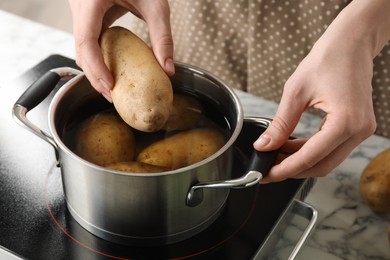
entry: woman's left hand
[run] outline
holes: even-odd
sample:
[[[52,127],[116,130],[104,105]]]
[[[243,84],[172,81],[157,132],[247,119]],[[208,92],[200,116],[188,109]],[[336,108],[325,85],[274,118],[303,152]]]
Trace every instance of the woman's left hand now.
[[[278,148],[292,154],[272,168],[262,182],[275,182],[290,178],[320,177],[329,173],[343,161],[351,152],[360,143],[374,133],[376,124],[372,100],[373,59],[380,49],[370,41],[359,40],[363,36],[352,30],[346,32],[347,18],[343,14],[338,21],[330,26],[323,36],[319,39],[305,59],[301,62],[294,73],[285,83],[284,90],[279,107],[271,125],[254,144],[255,149],[263,151],[273,150]],[[317,108],[327,113],[318,131],[307,138],[299,138],[295,140],[287,140],[293,132],[303,112],[309,108]]]

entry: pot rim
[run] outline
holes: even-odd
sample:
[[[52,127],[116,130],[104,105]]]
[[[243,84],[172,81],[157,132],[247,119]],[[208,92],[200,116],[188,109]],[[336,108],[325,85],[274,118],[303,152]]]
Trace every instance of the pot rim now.
[[[65,96],[69,89],[77,85],[77,83],[85,77],[85,74],[82,72],[71,79],[60,88],[54,96],[50,104],[48,114],[48,123],[50,132],[58,148],[74,159],[81,162],[94,169],[112,174],[128,176],[138,176],[142,177],[147,176],[151,177],[169,175],[192,170],[193,169],[198,168],[212,161],[223,154],[233,145],[240,133],[243,125],[243,109],[238,96],[231,87],[227,85],[214,75],[207,71],[192,65],[175,62],[176,73],[180,70],[187,70],[194,74],[205,78],[224,88],[232,98],[237,111],[237,115],[235,119],[236,127],[223,147],[219,149],[216,153],[194,164],[174,170],[155,173],[132,173],[109,169],[92,163],[78,156],[65,145],[57,132],[54,122],[55,111],[56,111],[59,101]]]

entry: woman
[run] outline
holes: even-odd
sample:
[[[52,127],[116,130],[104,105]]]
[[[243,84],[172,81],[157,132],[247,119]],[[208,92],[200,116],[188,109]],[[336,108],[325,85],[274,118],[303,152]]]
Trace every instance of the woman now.
[[[292,155],[273,167],[263,182],[281,181],[287,178],[303,178],[311,176],[324,176],[342,162],[357,145],[374,133],[378,122],[377,133],[390,137],[389,107],[390,81],[389,67],[390,57],[389,47],[385,46],[390,37],[390,0],[321,1],[299,0],[284,1],[268,0],[209,0],[195,1],[173,0],[168,2],[164,0],[147,1],[133,0],[122,1],[90,0],[70,0],[73,15],[77,57],[76,61],[83,69],[94,87],[110,100],[109,90],[113,85],[113,79],[103,62],[98,44],[98,38],[102,31],[124,13],[131,12],[145,21],[149,32],[151,45],[158,61],[168,75],[173,75],[173,41],[175,45],[175,60],[190,63],[211,71],[231,86],[280,102],[272,124],[254,144],[256,150],[266,151],[281,147]],[[309,108],[326,114],[319,130],[308,139],[287,140],[297,124],[302,113]],[[133,30],[142,36],[145,24],[133,24]],[[172,23],[170,23],[170,9],[172,13]]]

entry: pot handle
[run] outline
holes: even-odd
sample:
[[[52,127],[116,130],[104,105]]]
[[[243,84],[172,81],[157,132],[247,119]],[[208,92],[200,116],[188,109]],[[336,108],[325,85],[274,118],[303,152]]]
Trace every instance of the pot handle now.
[[[248,165],[246,174],[238,178],[230,180],[220,181],[216,181],[200,183],[193,185],[189,190],[187,195],[186,202],[187,206],[193,207],[198,205],[202,202],[203,198],[203,188],[244,188],[252,186],[259,183],[259,182],[269,171],[274,164],[278,155],[279,150],[277,150],[266,152],[262,152],[254,150],[252,154]],[[267,118],[261,117],[252,117],[250,118],[245,118],[244,121],[260,125],[267,127],[271,124],[272,120]]]
[[[47,72],[37,80],[29,86],[23,94],[19,98],[14,105],[12,113],[14,120],[20,125],[33,133],[47,142],[52,145],[55,151],[57,166],[59,166],[59,157],[57,145],[51,136],[27,119],[27,113],[41,103],[54,89],[61,78],[67,76],[83,74],[78,70],[68,67],[61,68],[53,69]]]

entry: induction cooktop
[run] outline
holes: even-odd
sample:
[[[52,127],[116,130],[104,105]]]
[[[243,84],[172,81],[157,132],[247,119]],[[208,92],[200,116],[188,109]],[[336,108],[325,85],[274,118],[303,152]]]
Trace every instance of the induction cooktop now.
[[[219,218],[204,231],[186,240],[165,246],[129,246],[112,243],[95,236],[84,229],[74,220],[67,209],[61,181],[61,169],[56,167],[54,151],[52,147],[15,123],[11,115],[13,104],[29,85],[50,69],[65,66],[78,68],[74,60],[58,55],[52,55],[21,75],[18,79],[4,86],[0,86],[0,121],[0,249],[0,257],[10,257],[30,259],[261,259],[267,256],[266,248],[272,247],[272,240],[278,239],[275,229],[282,228],[285,222],[286,214],[296,199],[303,199],[313,184],[313,179],[287,180],[282,182],[255,186],[247,189],[231,190],[225,207]],[[259,125],[245,124],[234,148],[233,172],[239,175],[244,172],[248,158],[252,150],[252,144],[259,134]],[[54,91],[44,101],[28,114],[29,119],[47,131],[47,109],[54,94],[64,82],[60,82]]]

